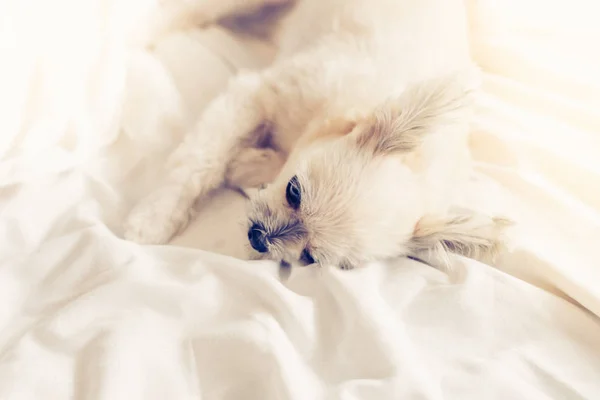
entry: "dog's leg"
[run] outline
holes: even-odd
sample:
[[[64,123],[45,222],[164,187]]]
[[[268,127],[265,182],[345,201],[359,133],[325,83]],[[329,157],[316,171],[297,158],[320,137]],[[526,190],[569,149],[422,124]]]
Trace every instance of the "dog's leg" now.
[[[157,244],[165,243],[189,222],[193,204],[197,198],[204,196],[224,183],[228,166],[237,156],[241,147],[264,121],[267,117],[261,92],[262,78],[260,74],[239,75],[233,80],[226,92],[209,104],[195,128],[171,156],[167,164],[168,175],[165,183],[157,190],[144,199],[133,210],[125,223],[125,238],[141,243]]]
[[[271,5],[284,5],[294,0],[159,0],[157,9],[153,14],[149,23],[148,41],[152,42],[164,35],[173,31],[208,25],[215,23],[220,20],[231,15],[249,13],[264,6]]]
[[[228,16],[235,14],[240,14],[254,11],[264,6],[271,5],[283,5],[288,3],[293,0],[196,0],[189,2],[198,10],[203,10],[203,13],[208,15],[209,22],[214,22]]]
[[[285,163],[285,157],[282,153],[270,148],[247,148],[242,150],[234,160],[229,164],[226,176],[227,184],[232,187],[243,189],[252,188],[256,188],[272,182],[277,176]]]

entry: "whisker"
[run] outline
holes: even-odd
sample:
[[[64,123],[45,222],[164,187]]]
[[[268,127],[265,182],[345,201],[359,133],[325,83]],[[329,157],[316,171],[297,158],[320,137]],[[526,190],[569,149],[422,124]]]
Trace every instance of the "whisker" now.
[[[407,255],[406,258],[410,259],[417,262],[422,263],[426,265],[431,266],[430,264],[423,260],[417,257],[411,255]]]

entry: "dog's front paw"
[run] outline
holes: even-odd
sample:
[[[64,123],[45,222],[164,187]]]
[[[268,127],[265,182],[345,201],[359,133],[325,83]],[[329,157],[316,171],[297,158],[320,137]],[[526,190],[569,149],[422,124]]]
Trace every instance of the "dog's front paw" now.
[[[168,35],[173,33],[187,30],[193,28],[205,27],[217,21],[216,17],[206,10],[201,7],[194,7],[195,4],[179,0],[161,0],[155,7],[147,12],[143,23],[134,36],[134,43],[146,45],[153,45]]]
[[[226,181],[230,186],[244,188],[251,188],[258,187],[273,182],[285,163],[285,158],[281,153],[269,148],[246,148],[239,153],[236,158],[231,161],[226,172]]]
[[[180,230],[184,228],[189,220],[190,216],[190,209],[189,204],[182,195],[181,190],[170,187],[160,190],[150,195],[136,206],[130,213],[124,225],[124,235],[125,239],[141,244],[165,244]]]

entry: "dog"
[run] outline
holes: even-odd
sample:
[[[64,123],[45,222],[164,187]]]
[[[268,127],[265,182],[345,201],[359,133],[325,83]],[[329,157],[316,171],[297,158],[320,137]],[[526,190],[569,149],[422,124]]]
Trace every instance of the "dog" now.
[[[164,244],[190,221],[193,203],[224,184],[241,188],[258,188],[251,196],[248,215],[248,241],[255,254],[278,261],[283,265],[333,265],[347,270],[375,260],[435,253],[442,257],[449,252],[486,260],[498,253],[508,221],[454,207],[471,173],[468,144],[472,98],[479,85],[479,72],[470,59],[465,9],[462,0],[296,0],[280,22],[275,38],[280,52],[272,66],[262,71],[241,73],[231,81],[226,91],[208,105],[195,127],[169,158],[167,180],[133,209],[125,224],[125,238],[139,243]],[[193,0],[193,14],[206,24],[241,11],[291,0]]]

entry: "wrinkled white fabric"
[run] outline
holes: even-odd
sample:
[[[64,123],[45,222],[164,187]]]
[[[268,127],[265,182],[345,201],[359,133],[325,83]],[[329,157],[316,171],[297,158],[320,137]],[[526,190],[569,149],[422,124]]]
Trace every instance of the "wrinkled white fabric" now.
[[[165,37],[151,53],[134,43],[151,2],[118,2],[114,0],[16,1],[0,3],[0,38],[3,60],[0,70],[0,294],[0,399],[204,399],[461,399],[597,399],[600,395],[600,271],[594,247],[600,242],[600,93],[600,62],[592,44],[599,42],[595,1],[558,2],[469,0],[474,56],[486,72],[471,144],[479,173],[465,202],[508,214],[519,222],[512,234],[512,252],[501,259],[499,269],[458,257],[448,273],[406,259],[352,271],[299,269],[283,284],[273,264],[238,260],[244,251],[243,200],[235,193],[222,191],[199,209],[198,219],[170,247],[139,246],[120,239],[122,220],[135,200],[157,180],[164,156],[209,101],[239,68],[259,68],[267,63],[272,53],[269,46],[215,28]]]

